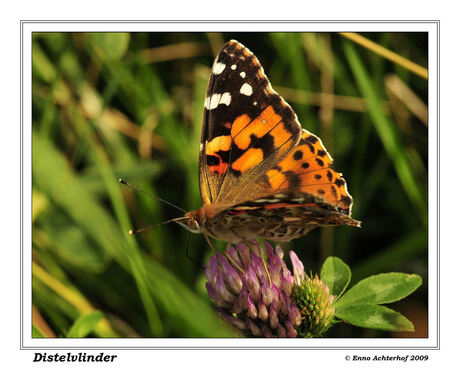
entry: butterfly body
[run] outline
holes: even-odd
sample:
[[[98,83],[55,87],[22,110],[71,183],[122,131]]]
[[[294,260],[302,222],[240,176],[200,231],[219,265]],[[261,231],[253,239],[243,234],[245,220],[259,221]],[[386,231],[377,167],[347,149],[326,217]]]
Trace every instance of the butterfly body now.
[[[215,238],[235,243],[260,238],[283,242],[302,236],[315,227],[342,225],[360,226],[359,222],[351,218],[352,199],[347,190],[346,183],[341,174],[330,168],[332,159],[319,138],[301,127],[294,112],[281,96],[274,91],[257,58],[239,42],[232,40],[224,45],[214,61],[205,99],[199,161],[199,178],[203,207],[186,214],[186,219],[177,222],[193,232],[202,232]]]

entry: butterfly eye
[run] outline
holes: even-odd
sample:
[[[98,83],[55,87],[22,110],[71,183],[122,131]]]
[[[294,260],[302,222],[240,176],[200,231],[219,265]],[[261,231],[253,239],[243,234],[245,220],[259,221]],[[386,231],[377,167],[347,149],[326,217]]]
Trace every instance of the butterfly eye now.
[[[197,220],[193,219],[190,219],[189,222],[189,229],[192,231],[199,232],[200,230],[200,226]]]
[[[199,224],[197,220],[193,218],[187,217],[182,217],[184,218],[176,219],[175,222],[176,222],[183,227],[189,231],[193,233],[200,233],[202,232]]]

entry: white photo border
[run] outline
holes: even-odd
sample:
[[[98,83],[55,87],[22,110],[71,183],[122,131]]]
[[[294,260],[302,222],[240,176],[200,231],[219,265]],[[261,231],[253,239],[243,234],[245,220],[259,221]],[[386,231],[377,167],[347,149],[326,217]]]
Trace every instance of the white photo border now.
[[[20,25],[20,59],[21,63],[20,86],[20,155],[21,211],[20,230],[20,349],[91,349],[135,350],[172,349],[267,349],[338,350],[351,349],[355,350],[378,349],[440,349],[440,188],[439,164],[440,152],[440,95],[439,91],[440,25],[439,20],[403,21],[301,21],[149,21],[145,20],[133,21],[63,21],[21,20]],[[357,32],[428,32],[428,57],[429,75],[428,84],[429,120],[428,133],[429,137],[428,184],[429,193],[428,274],[428,306],[428,338],[315,338],[311,339],[211,338],[63,338],[32,338],[32,202],[32,32],[183,32],[191,32]]]

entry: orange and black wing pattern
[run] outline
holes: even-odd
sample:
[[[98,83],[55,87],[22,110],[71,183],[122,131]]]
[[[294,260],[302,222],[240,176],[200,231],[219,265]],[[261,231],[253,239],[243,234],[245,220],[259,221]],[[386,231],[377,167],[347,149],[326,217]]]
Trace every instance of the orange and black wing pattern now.
[[[246,48],[236,41],[229,41],[222,48],[215,60],[212,68],[205,100],[199,162],[200,189],[204,205],[215,204],[224,205],[223,208],[253,199],[266,193],[267,189],[256,181],[287,156],[298,143],[302,134],[302,129],[292,108],[272,88],[257,58]]]
[[[272,88],[257,58],[246,48],[235,40],[224,45],[214,61],[205,98],[199,165],[200,188],[204,206],[200,211],[205,217],[204,229],[213,237],[233,242],[258,237],[279,241],[287,241],[303,235],[316,226],[350,225],[359,227],[361,222],[351,219],[352,200],[343,176],[331,168],[332,159],[319,138],[301,127],[294,110]]]
[[[348,192],[346,182],[341,174],[329,167],[332,163],[332,159],[319,138],[305,130],[303,130],[302,136],[298,144],[291,152],[288,156],[267,172],[261,181],[264,182],[267,189],[267,193],[306,193],[314,195],[331,205],[339,212],[346,215],[351,215],[352,198]]]
[[[206,227],[212,236],[232,242],[244,241],[256,237],[267,239],[279,242],[286,242],[304,235],[315,227],[322,226],[335,226],[344,225],[360,227],[360,222],[355,220],[351,217],[352,199],[348,192],[346,183],[342,175],[329,167],[333,160],[322,144],[320,139],[307,131],[303,130],[302,136],[297,146],[282,160],[258,179],[258,187],[265,187],[265,195],[227,208],[208,221]]]

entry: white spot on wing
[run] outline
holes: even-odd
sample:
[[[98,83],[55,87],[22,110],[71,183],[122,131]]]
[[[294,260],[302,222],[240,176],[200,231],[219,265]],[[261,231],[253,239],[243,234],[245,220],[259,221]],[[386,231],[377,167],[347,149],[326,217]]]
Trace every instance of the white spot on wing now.
[[[223,72],[223,71],[226,67],[226,65],[222,63],[218,62],[217,61],[214,65],[213,69],[213,73],[217,75]]]
[[[221,97],[221,94],[213,94],[210,100],[210,105],[208,109],[213,110],[211,109],[215,109],[218,105]]]
[[[246,74],[244,71],[242,72],[240,72],[240,76],[243,78],[245,78]]]
[[[255,203],[277,203],[280,201],[277,199],[258,199],[253,201]]]
[[[228,92],[224,92],[226,93],[222,94],[219,104],[224,104],[228,106],[230,106],[229,105],[231,101],[231,94]]]
[[[216,108],[219,104],[224,104],[228,106],[230,104],[231,100],[231,96],[229,92],[226,92],[222,94],[214,94],[210,97],[206,97],[204,106],[207,110],[211,110]]]
[[[235,70],[236,69],[236,65],[234,63],[231,67],[232,70]]]
[[[241,86],[240,93],[248,96],[252,95],[253,91],[251,85],[247,84],[249,83],[245,83]]]

